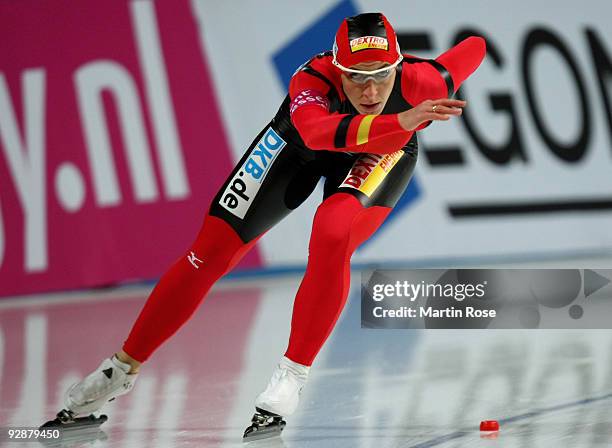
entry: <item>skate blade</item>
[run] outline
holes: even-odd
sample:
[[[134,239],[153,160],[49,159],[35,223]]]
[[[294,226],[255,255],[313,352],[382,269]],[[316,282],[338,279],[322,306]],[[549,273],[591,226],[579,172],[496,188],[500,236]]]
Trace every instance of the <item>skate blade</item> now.
[[[265,439],[280,436],[283,430],[286,425],[286,421],[281,421],[280,423],[261,428],[251,426],[246,429],[243,438],[243,442],[247,442]]]
[[[39,429],[48,429],[57,428],[66,431],[88,430],[86,429],[96,430],[105,422],[108,420],[107,415],[101,415],[98,417],[92,414],[85,417],[78,417],[67,420],[67,421],[56,418],[45,423]]]

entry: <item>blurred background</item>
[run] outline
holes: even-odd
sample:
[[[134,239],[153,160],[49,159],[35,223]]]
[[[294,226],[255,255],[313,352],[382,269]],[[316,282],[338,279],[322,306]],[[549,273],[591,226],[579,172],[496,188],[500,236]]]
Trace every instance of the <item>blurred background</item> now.
[[[479,34],[487,40],[488,56],[459,93],[469,102],[462,119],[431,126],[420,134],[420,158],[413,181],[386,224],[353,256],[354,267],[531,267],[612,268],[612,4],[602,0],[582,4],[544,0],[536,2],[311,0],[307,2],[178,0],[40,1],[0,0],[0,425],[35,425],[57,412],[63,389],[119,347],[153,283],[194,239],[210,201],[242,153],[280,107],[293,71],[315,53],[330,49],[337,26],[345,16],[381,10],[396,29],[403,52],[432,59],[468,35]],[[587,402],[593,425],[559,433],[559,427],[585,414],[582,401],[612,393],[610,332],[493,332],[376,331],[360,329],[358,285],[354,286],[344,317],[318,360],[319,366],[302,410],[284,437],[287,446],[476,446],[608,446],[611,423],[601,401]],[[307,202],[266,235],[231,276],[216,287],[196,317],[152,360],[140,386],[112,411],[125,416],[109,421],[108,446],[220,445],[237,443],[252,413],[252,403],[286,345],[292,301],[305,266],[312,216],[323,195],[321,185]],[[462,432],[486,418],[511,418],[550,408],[541,434],[531,428],[494,439],[465,439]],[[495,381],[479,388],[479,378],[503,358],[515,382],[504,400],[475,399],[475,390],[500,392]],[[541,390],[552,370],[562,372],[543,400],[532,391]],[[428,400],[414,399],[415,381],[436,391]],[[390,401],[377,400],[389,385],[403,391]],[[451,381],[449,392],[433,381]],[[448,362],[448,370],[435,362],[439,355]],[[434,425],[431,419],[449,413]]]

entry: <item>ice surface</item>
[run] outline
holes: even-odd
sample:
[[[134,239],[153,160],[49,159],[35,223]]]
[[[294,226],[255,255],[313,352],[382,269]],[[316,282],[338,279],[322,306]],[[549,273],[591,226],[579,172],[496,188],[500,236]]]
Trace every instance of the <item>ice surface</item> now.
[[[252,281],[225,281],[217,286],[191,321],[147,362],[133,392],[104,408],[110,419],[103,427],[105,440],[89,441],[87,447],[280,447],[422,448],[429,447],[602,447],[612,445],[612,331],[496,330],[361,330],[358,287],[354,287],[340,323],[316,361],[297,413],[287,418],[288,426],[280,439],[243,443],[241,438],[253,412],[253,399],[262,389],[285,348],[289,329],[292,300],[300,280],[296,275]],[[61,405],[61,394],[71,382],[95,368],[102,358],[118,350],[151,287],[128,287],[106,290],[0,300],[0,426],[36,426],[53,417]],[[480,420],[500,420],[500,433],[479,433]],[[25,447],[41,445],[18,443],[5,446]],[[67,442],[62,446],[84,446],[82,442]]]

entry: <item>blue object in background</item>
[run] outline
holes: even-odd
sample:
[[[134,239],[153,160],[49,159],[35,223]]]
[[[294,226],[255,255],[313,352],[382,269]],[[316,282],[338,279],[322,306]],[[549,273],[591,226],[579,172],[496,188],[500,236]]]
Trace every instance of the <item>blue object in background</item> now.
[[[314,55],[324,51],[331,50],[336,30],[341,22],[345,17],[352,16],[359,13],[356,7],[351,0],[342,0],[316,20],[311,25],[300,32],[291,40],[272,55],[272,62],[283,85],[287,90],[291,78],[296,69]],[[387,219],[376,234],[360,247],[361,249],[376,239],[387,225],[402,213],[406,211],[410,206],[422,193],[417,180],[413,177],[408,187]]]
[[[351,0],[343,0],[319,18],[310,26],[300,32],[290,41],[273,54],[272,61],[285,88],[288,89],[290,79],[296,69],[314,55],[332,49],[335,33],[339,25],[344,18],[358,14],[358,11]]]

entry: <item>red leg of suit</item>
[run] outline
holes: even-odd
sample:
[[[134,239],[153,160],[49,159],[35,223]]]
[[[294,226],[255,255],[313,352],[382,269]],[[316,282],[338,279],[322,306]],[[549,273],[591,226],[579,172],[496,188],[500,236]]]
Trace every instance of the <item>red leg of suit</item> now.
[[[213,284],[222,276],[234,267],[255,243],[257,238],[245,244],[230,226],[224,221],[216,217],[207,215],[197,238],[185,255],[176,262],[162,277],[152,292],[124,344],[123,350],[137,361],[144,362],[165,341],[177,331],[192,315],[198,307]]]
[[[336,193],[323,202],[319,207],[315,216],[309,248],[309,257],[306,272],[297,294],[294,304],[289,345],[285,354],[290,360],[310,366],[334,327],[345,304],[350,283],[350,259],[357,247],[371,236],[383,222],[392,208],[376,206],[364,208],[354,196],[344,193]]]

